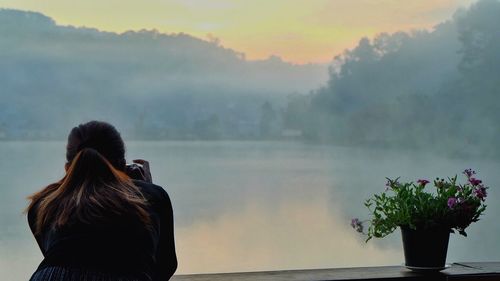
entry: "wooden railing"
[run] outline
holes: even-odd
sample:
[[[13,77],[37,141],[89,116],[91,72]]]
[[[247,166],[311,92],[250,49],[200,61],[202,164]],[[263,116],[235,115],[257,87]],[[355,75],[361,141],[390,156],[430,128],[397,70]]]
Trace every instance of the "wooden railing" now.
[[[454,263],[448,268],[440,272],[434,273],[425,273],[413,272],[401,266],[364,267],[300,270],[271,271],[259,272],[224,273],[216,274],[206,274],[176,275],[171,279],[174,281],[326,281],[349,280],[427,280],[431,281],[436,280],[489,280],[500,280],[500,262],[466,262],[462,263]]]

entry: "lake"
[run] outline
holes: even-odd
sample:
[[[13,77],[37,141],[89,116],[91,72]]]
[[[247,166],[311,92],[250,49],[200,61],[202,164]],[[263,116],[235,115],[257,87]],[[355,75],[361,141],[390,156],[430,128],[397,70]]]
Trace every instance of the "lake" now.
[[[223,272],[402,264],[403,258],[399,231],[382,240],[373,240],[368,243],[349,227],[351,217],[367,217],[367,212],[362,202],[373,193],[383,191],[387,177],[409,180],[453,176],[468,168],[476,169],[479,177],[489,186],[488,207],[482,220],[470,227],[467,238],[452,234],[447,262],[500,260],[499,225],[496,219],[500,214],[498,188],[500,184],[500,162],[477,159],[451,159],[429,153],[396,150],[364,149],[285,142],[222,141],[206,142],[159,141],[155,142],[127,142],[127,160],[142,158],[150,161],[154,182],[164,187],[170,194],[174,208],[176,241],[179,264],[178,273]],[[4,179],[1,185],[0,206],[0,280],[18,281],[27,280],[42,258],[22,212],[27,203],[25,196],[64,176],[65,142],[0,142],[0,177]]]

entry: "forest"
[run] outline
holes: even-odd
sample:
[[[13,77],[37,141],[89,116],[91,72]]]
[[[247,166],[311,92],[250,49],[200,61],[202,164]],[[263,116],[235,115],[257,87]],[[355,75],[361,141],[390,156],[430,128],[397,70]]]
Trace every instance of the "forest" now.
[[[303,131],[303,138],[310,141],[352,145],[400,148],[413,148],[445,153],[455,156],[474,155],[500,157],[500,128],[500,27],[500,2],[495,0],[479,1],[467,10],[460,10],[449,20],[438,25],[431,31],[398,32],[393,34],[382,33],[372,39],[362,38],[356,47],[336,57],[329,69],[329,79],[325,85],[312,91],[307,95],[301,95],[289,100],[284,115],[284,127]]]

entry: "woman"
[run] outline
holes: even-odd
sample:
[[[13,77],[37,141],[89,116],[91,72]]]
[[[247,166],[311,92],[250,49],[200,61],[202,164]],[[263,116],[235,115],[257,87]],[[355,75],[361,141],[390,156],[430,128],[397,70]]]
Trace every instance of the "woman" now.
[[[27,209],[29,225],[43,254],[44,258],[30,280],[35,281],[95,280],[112,281],[166,281],[172,276],[177,267],[174,240],[172,207],[168,194],[159,186],[152,184],[147,161],[141,160],[133,161],[144,164],[141,173],[136,173],[137,169],[128,170],[125,161],[125,148],[121,136],[113,126],[105,122],[93,121],[73,128],[69,135],[66,150],[66,174],[61,180],[48,186],[28,198],[32,201]],[[131,176],[143,175],[143,180],[132,179]]]

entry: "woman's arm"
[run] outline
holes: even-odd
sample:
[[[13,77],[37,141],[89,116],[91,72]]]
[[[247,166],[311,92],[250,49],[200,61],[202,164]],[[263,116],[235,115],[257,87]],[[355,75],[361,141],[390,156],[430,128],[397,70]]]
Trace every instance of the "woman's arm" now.
[[[169,280],[176,270],[178,266],[175,249],[174,232],[173,211],[171,201],[167,193],[162,191],[163,199],[160,206],[160,236],[156,258],[157,259],[156,268],[155,281],[165,281]]]
[[[33,234],[38,245],[44,257],[45,257],[45,253],[42,243],[40,235],[36,235],[35,227],[36,221],[36,205],[33,206],[33,207],[29,209],[27,216],[28,222],[30,229]]]

